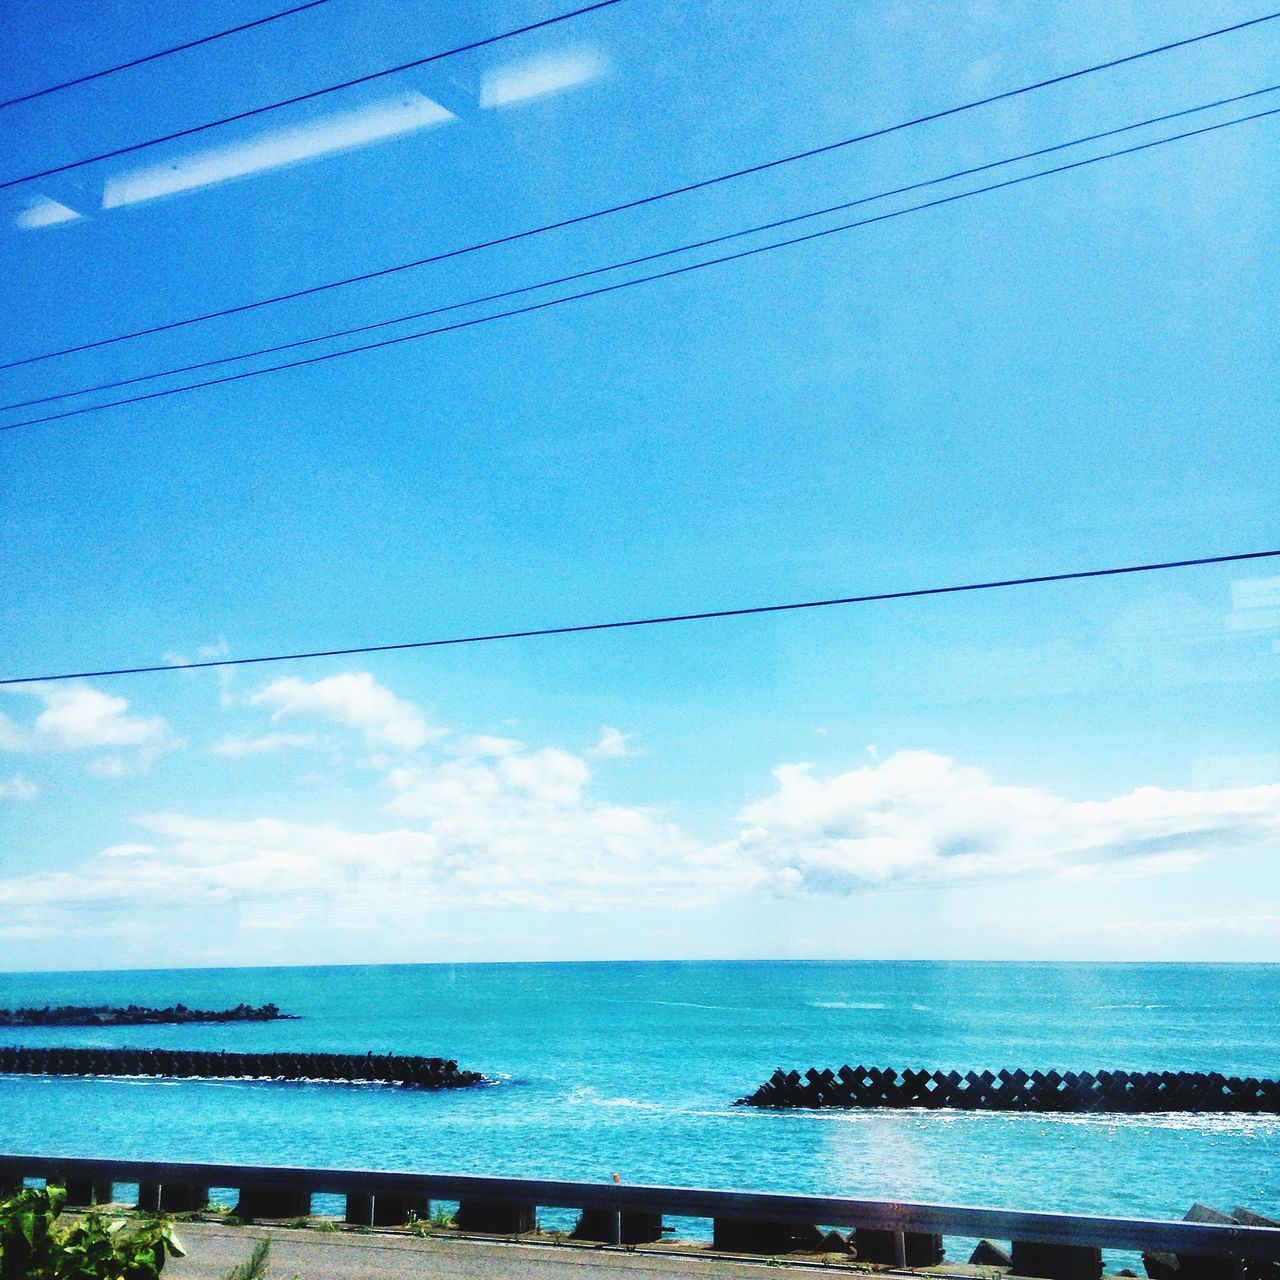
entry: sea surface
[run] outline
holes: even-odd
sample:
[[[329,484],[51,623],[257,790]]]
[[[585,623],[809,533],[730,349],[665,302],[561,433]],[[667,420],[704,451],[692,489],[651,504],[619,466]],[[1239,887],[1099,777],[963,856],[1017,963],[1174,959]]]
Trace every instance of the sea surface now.
[[[945,1112],[768,1112],[732,1106],[775,1069],[850,1064],[927,1068],[1198,1069],[1262,1076],[1280,1073],[1280,967],[1062,964],[733,962],[334,967],[0,975],[0,1006],[103,1003],[216,1008],[272,1001],[300,1019],[266,1024],[94,1029],[0,1029],[0,1043],[412,1053],[453,1057],[496,1082],[475,1090],[427,1093],[370,1085],[0,1077],[0,1149],[5,1152],[418,1170],[673,1184],[1177,1218],[1197,1199],[1226,1210],[1241,1204],[1280,1217],[1280,1117],[1172,1114],[1135,1117],[1015,1115]]]

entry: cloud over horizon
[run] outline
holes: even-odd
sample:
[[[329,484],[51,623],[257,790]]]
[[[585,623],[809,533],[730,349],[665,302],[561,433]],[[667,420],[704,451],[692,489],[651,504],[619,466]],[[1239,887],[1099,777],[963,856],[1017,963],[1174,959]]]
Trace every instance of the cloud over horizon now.
[[[360,730],[369,744],[412,751],[448,731],[429,724],[418,706],[397,696],[367,673],[346,673],[311,682],[294,677],[280,678],[247,697],[248,704],[272,708],[272,724],[291,716],[305,716],[322,719]]]
[[[747,825],[733,839],[711,847],[695,840],[656,810],[610,803],[590,795],[590,772],[582,758],[553,747],[485,760],[470,758],[394,767],[383,779],[398,826],[369,830],[269,818],[227,820],[180,813],[143,814],[134,819],[150,840],[112,845],[74,869],[0,879],[0,904],[13,927],[50,934],[82,927],[85,911],[140,920],[155,901],[179,901],[189,907],[239,906],[248,918],[299,931],[375,928],[421,939],[433,914],[475,909],[557,913],[617,909],[693,912],[712,903],[752,900],[766,908],[780,896],[843,900],[872,889],[1115,871],[1125,874],[1183,870],[1194,860],[1280,836],[1280,786],[1213,793],[1170,792],[1148,787],[1109,801],[1072,803],[1037,789],[997,786],[981,772],[928,752],[905,752],[847,774],[821,779],[804,765],[779,768],[777,791],[741,811]]]
[[[793,904],[843,903],[859,895],[893,889],[945,891],[965,884],[1172,875],[1280,838],[1280,783],[1183,791],[1146,785],[1109,799],[1071,800],[1047,788],[1001,783],[981,768],[926,749],[877,754],[857,767],[828,774],[805,762],[775,767],[772,787],[726,818],[723,838],[695,838],[666,804],[621,804],[601,794],[592,763],[638,757],[624,731],[609,725],[581,752],[482,733],[451,733],[365,672],[308,681],[289,676],[221,704],[222,715],[259,714],[236,735],[215,738],[202,755],[258,774],[275,754],[320,746],[314,779],[346,796],[342,807],[326,813],[328,791],[313,793],[301,816],[200,814],[172,809],[138,811],[94,856],[0,880],[1,938],[74,936],[92,919],[94,931],[146,938],[156,902],[186,910],[230,912],[227,937],[254,932],[311,943],[343,935],[354,948],[371,939],[417,945],[459,912],[520,912],[548,918],[619,910],[698,919],[698,911],[729,908],[767,919]],[[44,705],[30,726],[0,719],[0,749],[31,752],[112,749],[88,764],[93,771],[115,777],[176,742],[165,719],[134,714],[126,701],[83,685],[29,689]],[[40,789],[19,776],[0,784],[0,798],[35,801]],[[271,727],[294,717],[324,722],[325,737]],[[344,745],[359,748],[356,774]]]
[[[140,716],[130,712],[128,699],[105,693],[86,684],[36,684],[8,689],[10,693],[38,698],[45,706],[30,725],[21,724],[0,711],[0,750],[17,753],[74,752],[108,749],[112,752],[91,762],[88,769],[100,777],[117,777],[132,772],[145,772],[158,755],[180,744],[165,719],[159,716]]]
[[[809,764],[786,764],[775,769],[776,791],[741,810],[744,831],[725,849],[770,868],[778,888],[807,893],[851,893],[867,887],[952,883],[968,880],[1050,873],[1077,875],[1123,864],[1149,872],[1180,869],[1208,856],[1280,838],[1280,785],[1196,791],[1143,787],[1109,800],[1073,802],[1041,788],[997,784],[985,771],[929,751],[913,749],[835,776],[820,777]]]

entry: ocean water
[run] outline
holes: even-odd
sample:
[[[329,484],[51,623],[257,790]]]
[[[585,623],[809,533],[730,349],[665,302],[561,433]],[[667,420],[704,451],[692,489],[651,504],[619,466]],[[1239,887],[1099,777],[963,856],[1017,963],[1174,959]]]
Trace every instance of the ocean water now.
[[[1240,1203],[1280,1217],[1280,1118],[1175,1114],[1134,1117],[898,1112],[764,1112],[731,1105],[778,1068],[856,1064],[939,1068],[1204,1069],[1262,1076],[1280,1072],[1280,967],[1256,966],[738,962],[391,966],[0,975],[0,1006],[49,1003],[172,1004],[206,1008],[273,1001],[300,1020],[267,1024],[137,1028],[0,1030],[0,1043],[158,1046],[237,1050],[397,1051],[454,1057],[497,1082],[482,1089],[431,1094],[378,1086],[0,1077],[0,1151],[74,1155],[383,1168],[646,1182],[1177,1218],[1197,1199],[1227,1210]]]

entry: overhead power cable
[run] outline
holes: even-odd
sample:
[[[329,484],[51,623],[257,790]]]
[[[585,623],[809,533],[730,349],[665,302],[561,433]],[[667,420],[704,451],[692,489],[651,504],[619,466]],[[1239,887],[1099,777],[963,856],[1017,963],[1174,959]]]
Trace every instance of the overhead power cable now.
[[[995,590],[1000,589],[1139,574],[1280,557],[1280,550],[1265,550],[1132,565],[1060,572],[949,585],[861,594],[833,598],[643,617],[639,618],[488,633],[427,640],[350,647],[239,658],[204,660],[176,666],[172,664],[141,665],[0,679],[0,686],[6,686],[213,668],[223,668],[457,646],[715,620]]]
[[[589,13],[619,4],[624,0],[596,0],[592,4],[517,28],[479,39],[433,54],[292,97],[175,131],[171,133],[0,182],[0,190],[18,185],[198,134],[228,124],[248,119],[283,108],[299,104],[419,67],[574,19]],[[1255,19],[1241,27],[1259,21]]]
[[[1,363],[1,371],[242,313],[406,271],[617,214],[836,151],[1139,60],[1221,36],[1280,17],[1278,12],[1038,81],[774,159],[578,215],[391,266],[113,336]]]
[[[340,339],[471,307],[490,303],[640,265],[806,221],[1057,152],[1280,91],[1280,84],[1217,100],[928,179],[736,231],[598,267],[449,304],[271,346],[0,405],[0,412],[14,411],[77,396],[106,391],[296,349],[313,344]]]
[[[17,96],[0,102],[0,109],[11,107],[73,87],[81,85],[225,38],[325,4],[329,0],[307,0],[307,2],[203,37],[198,38],[107,68]]]
[[[1171,143],[1224,130],[1241,124],[1280,115],[1279,107],[1027,174],[884,213],[659,272],[528,305],[315,356],[72,409],[1,425],[0,432],[66,419],[304,367],[532,313],[733,262],[965,200],[1109,160],[1146,151]],[[632,261],[639,262],[684,251],[695,246],[684,246]],[[716,239],[722,240],[748,234],[781,223],[752,228]],[[562,278],[566,280],[598,274],[613,267],[604,267]]]

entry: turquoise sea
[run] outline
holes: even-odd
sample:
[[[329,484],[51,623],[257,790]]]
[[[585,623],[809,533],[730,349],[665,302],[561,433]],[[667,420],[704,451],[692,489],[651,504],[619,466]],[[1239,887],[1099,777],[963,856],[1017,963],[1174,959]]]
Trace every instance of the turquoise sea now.
[[[0,1005],[134,1003],[208,1008],[273,1001],[300,1020],[249,1025],[0,1031],[4,1043],[168,1046],[236,1050],[396,1051],[449,1056],[497,1081],[492,1087],[434,1095],[378,1086],[0,1077],[0,1150],[16,1152],[468,1172],[698,1185],[1179,1218],[1194,1200],[1280,1215],[1280,1117],[1189,1115],[1063,1117],[935,1112],[769,1113],[731,1105],[778,1067],[855,1064],[952,1068],[1195,1069],[1273,1076],[1280,1070],[1280,968],[1273,966],[736,962],[385,966],[0,975]]]

